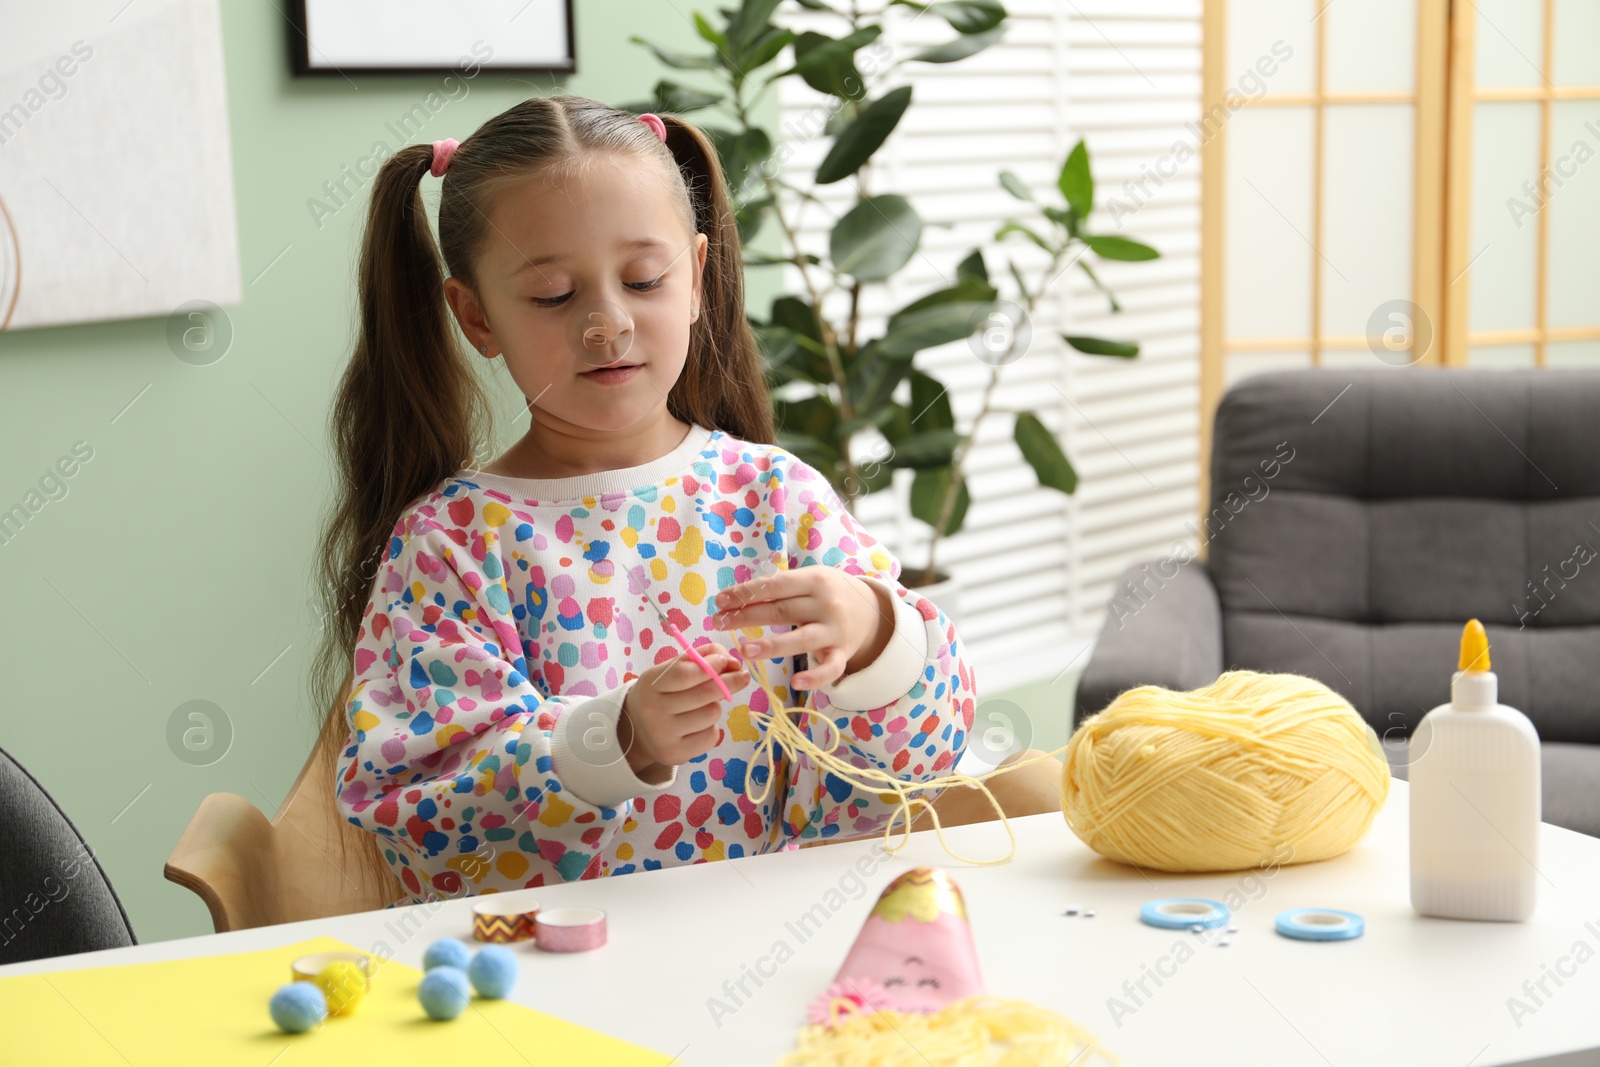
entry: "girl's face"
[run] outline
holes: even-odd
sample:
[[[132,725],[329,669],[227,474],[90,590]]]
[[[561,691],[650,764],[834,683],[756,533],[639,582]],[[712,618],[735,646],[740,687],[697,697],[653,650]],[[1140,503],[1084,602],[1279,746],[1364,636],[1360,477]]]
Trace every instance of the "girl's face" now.
[[[604,431],[628,428],[664,406],[686,360],[691,323],[698,317],[707,236],[687,232],[664,180],[641,176],[637,161],[602,155],[579,178],[550,180],[540,175],[501,190],[488,210],[488,236],[477,263],[480,290],[476,295],[457,279],[446,280],[447,295],[459,322],[474,346],[486,346],[488,358],[503,352],[509,372],[527,399],[535,422]],[[618,368],[637,367],[618,376]]]

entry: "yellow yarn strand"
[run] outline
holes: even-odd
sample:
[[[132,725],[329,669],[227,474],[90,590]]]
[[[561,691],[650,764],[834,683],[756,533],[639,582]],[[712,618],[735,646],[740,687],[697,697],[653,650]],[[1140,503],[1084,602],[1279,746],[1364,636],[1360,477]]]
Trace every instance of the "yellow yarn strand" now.
[[[1040,1064],[1087,1066],[1096,1061],[1084,1055],[1092,1051],[1101,1063],[1120,1067],[1120,1060],[1101,1046],[1091,1033],[1059,1014],[1025,1001],[979,996],[955,1002],[936,1012],[928,1014],[887,1010],[859,1012],[848,1001],[838,1001],[829,1008],[833,1025],[808,1024],[801,1030],[794,1050],[778,1061],[777,1067],[1033,1067]]]
[[[1085,844],[1110,859],[1169,872],[1235,870],[1267,864],[1311,862],[1342,854],[1365,834],[1388,795],[1391,772],[1374,731],[1349,703],[1322,683],[1300,675],[1231,671],[1209,686],[1183,692],[1147,685],[1124,692],[1098,714],[1084,721],[1068,742],[1062,806],[1068,825]]]
[[[747,660],[747,664],[768,697],[768,712],[749,712],[761,735],[751,765],[752,770],[764,760],[770,771],[759,793],[752,792],[754,775],[747,773],[745,794],[753,803],[765,802],[778,775],[780,761],[774,746],[810,758],[824,774],[832,774],[860,792],[875,793],[896,804],[896,811],[884,828],[885,851],[892,855],[905,845],[918,812],[927,811],[942,849],[954,859],[977,866],[1007,863],[1016,853],[1016,836],[999,802],[983,781],[1065,752],[1067,747],[976,776],[954,771],[923,782],[909,782],[877,767],[860,768],[834,753],[844,743],[840,729],[827,712],[810,707],[810,690],[802,706],[790,706],[770,680],[764,660]],[[1009,836],[1008,853],[997,859],[973,859],[960,855],[946,842],[937,811],[929,799],[915,794],[956,786],[975,787],[988,801]],[[825,727],[825,746],[813,741],[799,721],[809,716]],[[896,826],[903,822],[905,826],[898,841],[893,840]]]

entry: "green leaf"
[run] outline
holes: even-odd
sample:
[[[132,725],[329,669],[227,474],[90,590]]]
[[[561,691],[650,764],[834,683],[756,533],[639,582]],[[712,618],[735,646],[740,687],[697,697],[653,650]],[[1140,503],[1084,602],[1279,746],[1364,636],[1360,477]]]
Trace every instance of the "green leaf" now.
[[[929,9],[944,18],[952,28],[965,35],[983,33],[996,27],[1008,16],[1005,8],[995,0],[947,0],[929,5]]]
[[[635,113],[656,112],[686,113],[712,106],[725,99],[725,94],[704,92],[669,80],[659,80],[656,85],[649,100],[618,105],[621,109]]]
[[[881,462],[871,462],[857,467],[861,486],[857,496],[863,496],[878,492],[892,485],[895,468],[887,463]]]
[[[759,253],[747,253],[741,261],[745,267],[792,265],[795,261],[794,257],[785,255],[776,256]],[[815,265],[820,263],[820,257],[807,252],[803,257],[807,263]]]
[[[1031,192],[1018,176],[1008,169],[1000,171],[999,178],[1000,184],[1012,195],[1020,200],[1031,202],[1035,199]]]
[[[814,180],[817,185],[830,184],[856,173],[883,144],[895,128],[911,102],[912,86],[898,88],[867,104],[838,137],[817,169]]]
[[[1040,485],[1068,494],[1074,493],[1078,477],[1054,436],[1034,414],[1023,411],[1016,416],[1014,438],[1023,456],[1034,470]]]
[[[1123,261],[1143,261],[1159,258],[1160,253],[1152,247],[1131,239],[1114,236],[1086,236],[1081,239],[1097,254],[1104,259]]]
[[[1002,40],[1007,32],[1007,26],[1001,25],[983,33],[960,36],[950,41],[924,50],[909,57],[912,61],[931,63],[951,63],[960,61],[988,48]]]
[[[741,247],[748,247],[759,233],[764,223],[768,210],[775,206],[775,197],[767,196],[736,203],[735,208],[735,218],[738,228]],[[743,258],[743,264],[747,267],[764,265],[759,260],[771,258],[758,253],[753,253]],[[782,262],[793,262],[786,258]]]
[[[913,431],[909,414],[906,408],[898,402],[891,400],[884,405],[885,410],[890,412],[888,419],[881,425],[880,432],[893,445],[912,435]]]
[[[955,475],[952,467],[944,467],[917,470],[911,486],[910,503],[913,516],[937,530],[938,523],[945,496]],[[964,477],[957,485],[955,502],[945,530],[939,532],[944,535],[954,534],[961,529],[971,500]]]
[[[962,268],[958,267],[956,284],[947,288],[933,291],[905,306],[891,316],[889,327],[893,328],[896,318],[941,305],[959,303],[980,303],[994,300],[997,294],[985,277],[977,277],[963,273]],[[981,253],[975,252],[980,270],[982,268]],[[963,266],[974,258],[970,255]]]
[[[717,148],[729,190],[735,197],[740,195],[749,181],[751,172],[769,159],[772,153],[772,145],[769,135],[761,127],[750,127],[738,132],[714,128],[702,127]]]
[[[821,341],[816,318],[807,302],[797,297],[785,295],[774,299],[771,306],[770,321],[772,326],[780,326],[790,331],[796,344],[804,354],[796,363],[806,379],[818,384],[833,382],[832,370],[826,355],[826,350]]]
[[[786,28],[772,28],[752,45],[740,58],[742,72],[746,75],[772,61],[784,48],[792,43],[795,37],[793,31]]]
[[[692,16],[693,23],[700,37],[713,45],[720,51],[726,51],[728,47],[727,37],[710,24],[700,12],[694,12]]]
[[[893,393],[912,366],[912,354],[883,353],[878,346],[878,342],[874,341],[864,346],[854,357],[847,369],[846,390],[854,411],[865,414],[889,403]]]
[[[895,444],[895,450],[888,462],[899,468],[919,469],[947,467],[951,464],[954,450],[961,440],[961,435],[953,429],[938,429],[915,433]]]
[[[779,429],[776,434],[776,444],[819,471],[827,474],[836,469],[839,461],[837,452],[827,445],[803,434],[797,434]]]
[[[923,430],[942,429],[954,429],[955,425],[949,394],[943,383],[921,371],[913,369],[908,376],[911,388],[910,417],[912,424]]]
[[[718,57],[714,55],[700,56],[660,47],[645,39],[637,36],[630,36],[630,42],[643,45],[651,50],[662,64],[675,69],[706,70],[716,69],[719,65]]]
[[[795,0],[802,7],[814,11],[833,11],[835,10],[822,0]]]
[[[903,267],[915,253],[920,239],[923,223],[906,198],[897,194],[884,194],[862,199],[836,223],[830,235],[830,255],[836,270],[862,281],[883,281]]]
[[[845,440],[869,428],[879,428],[894,416],[894,407],[887,405],[883,405],[868,413],[840,422],[837,432],[839,439]]]
[[[838,428],[840,421],[838,409],[826,394],[819,393],[797,400],[773,399],[774,413],[777,428],[788,433],[811,438],[820,447],[837,454]]]
[[[1082,218],[1086,218],[1092,210],[1095,189],[1085,142],[1080,138],[1067,157],[1059,174],[1057,184],[1070,207]]]
[[[1047,218],[1071,232],[1075,224],[1077,217],[1076,211],[1070,208],[1064,209],[1049,205],[1042,205],[1040,210]]]
[[[780,0],[744,0],[740,7],[728,21],[726,40],[735,58],[741,57],[751,44],[760,38],[769,27],[771,17]],[[697,21],[701,18],[696,14]]]
[[[997,229],[994,236],[997,241],[1002,239],[1011,232],[1021,232],[1047,253],[1054,255],[1055,251],[1044,238],[1026,225],[1013,221],[1008,221]]]
[[[980,248],[975,248],[969,255],[958,264],[956,269],[958,280],[975,279],[988,285],[988,271]]]
[[[855,65],[854,52],[877,38],[883,32],[880,25],[869,25],[840,40],[810,30],[795,37],[793,44],[796,60],[793,66],[774,77],[797,72],[814,90],[848,100],[858,100],[864,93],[865,80]]]
[[[876,342],[882,352],[910,356],[921,351],[970,337],[984,327],[995,306],[994,301],[963,301],[926,306],[913,311],[896,313],[887,324],[885,335]]]
[[[797,356],[802,352],[794,342],[794,334],[785,328],[752,322],[751,327],[760,351],[764,372],[774,385],[781,385],[794,381],[807,380],[803,374],[796,373],[798,366]]]
[[[1139,344],[1131,342],[1126,342],[1086,336],[1073,336],[1062,334],[1062,339],[1075,349],[1086,354],[1124,358],[1135,358],[1139,353]]]

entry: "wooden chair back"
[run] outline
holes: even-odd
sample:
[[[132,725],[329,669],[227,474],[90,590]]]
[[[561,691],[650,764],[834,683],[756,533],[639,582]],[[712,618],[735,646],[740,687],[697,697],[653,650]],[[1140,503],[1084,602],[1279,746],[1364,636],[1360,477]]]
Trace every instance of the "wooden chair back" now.
[[[206,795],[166,862],[164,877],[195,892],[205,901],[217,932],[379,909],[407,895],[396,879],[367,860],[378,848],[377,838],[342,819],[334,800],[335,761],[341,746],[324,738],[315,746],[274,817],[269,819],[249,800],[232,792]]]

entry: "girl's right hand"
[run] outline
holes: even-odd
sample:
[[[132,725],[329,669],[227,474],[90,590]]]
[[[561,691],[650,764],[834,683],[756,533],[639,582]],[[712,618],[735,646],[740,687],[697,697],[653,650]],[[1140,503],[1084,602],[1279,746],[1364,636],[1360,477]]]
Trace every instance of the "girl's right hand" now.
[[[652,783],[665,781],[673,768],[709,751],[716,742],[725,699],[713,680],[685,654],[645,670],[628,690],[618,723],[618,740],[635,775]],[[713,640],[694,646],[733,693],[749,683],[750,673],[743,661]]]

